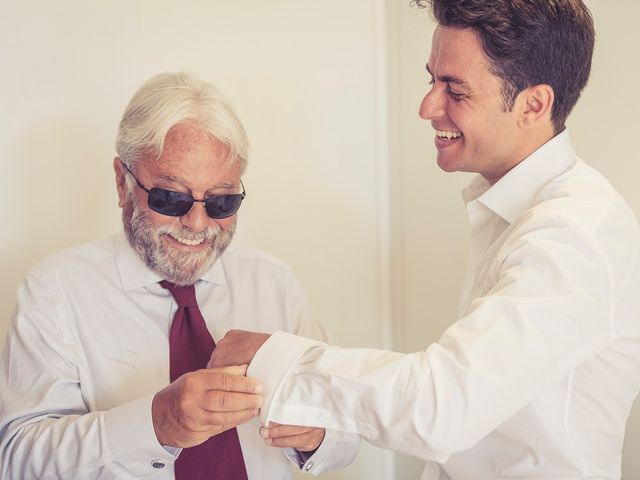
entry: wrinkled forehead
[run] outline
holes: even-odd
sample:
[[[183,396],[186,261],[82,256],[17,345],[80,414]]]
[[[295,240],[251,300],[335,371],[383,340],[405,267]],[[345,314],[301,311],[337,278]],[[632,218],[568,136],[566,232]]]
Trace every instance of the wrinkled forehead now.
[[[196,145],[205,145],[212,150],[216,157],[228,157],[229,153],[229,147],[224,143],[210,134],[196,122],[189,121],[174,125],[170,128],[165,136],[163,148],[163,155],[168,149],[173,153],[183,153],[191,151]]]
[[[181,163],[190,163],[191,156],[198,155],[215,163],[217,169],[223,172],[230,170],[237,170],[241,163],[239,157],[230,155],[231,148],[226,143],[209,133],[196,122],[183,122],[170,128],[165,137],[162,152],[155,160],[168,168],[172,165],[182,167]],[[180,159],[183,162],[175,162]]]
[[[196,124],[182,123],[170,128],[165,137],[160,155],[155,154],[142,157],[144,168],[151,177],[168,181],[172,181],[206,190],[211,187],[210,183],[238,184],[241,173],[242,163],[238,157],[230,157],[228,145],[214,137]]]

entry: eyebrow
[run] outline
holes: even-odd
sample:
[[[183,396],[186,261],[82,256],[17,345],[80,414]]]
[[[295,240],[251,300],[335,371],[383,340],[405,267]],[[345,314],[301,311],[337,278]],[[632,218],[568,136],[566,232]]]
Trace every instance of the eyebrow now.
[[[176,177],[171,175],[161,174],[159,177],[160,180],[162,180],[170,182],[181,183],[185,183],[185,180],[179,177]]]
[[[468,91],[472,91],[471,86],[465,81],[458,77],[451,75],[443,75],[438,77],[438,80],[442,82],[456,85]],[[427,72],[433,77],[433,74],[427,62],[426,67]]]
[[[222,182],[207,190],[206,194],[211,194],[217,190],[232,190],[238,188],[240,184],[236,184],[227,182]],[[187,182],[183,178],[177,177],[171,175],[161,174],[158,179],[166,181],[179,184],[185,186]]]

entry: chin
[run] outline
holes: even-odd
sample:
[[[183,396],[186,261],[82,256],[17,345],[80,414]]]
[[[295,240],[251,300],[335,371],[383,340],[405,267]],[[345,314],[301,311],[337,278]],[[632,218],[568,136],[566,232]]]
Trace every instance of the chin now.
[[[442,170],[446,172],[456,172],[461,170],[459,163],[451,159],[442,158],[439,154],[437,160],[438,167]]]

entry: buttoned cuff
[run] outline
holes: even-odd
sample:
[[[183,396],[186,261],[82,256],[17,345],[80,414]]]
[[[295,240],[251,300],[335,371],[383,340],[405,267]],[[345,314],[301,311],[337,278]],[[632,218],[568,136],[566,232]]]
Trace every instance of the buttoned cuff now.
[[[360,438],[358,435],[326,429],[324,439],[318,448],[312,455],[307,457],[304,453],[291,448],[287,448],[283,449],[287,457],[303,471],[314,475],[318,475],[322,473],[344,467],[352,462],[356,455],[359,448]]]
[[[154,395],[149,395],[113,408],[106,412],[106,417],[105,421],[109,448],[114,459],[133,474],[139,476],[148,475],[159,469],[170,468],[177,458],[159,444],[153,426],[151,408]]]
[[[317,345],[322,345],[322,342],[282,332],[275,332],[256,353],[247,370],[247,376],[260,380],[264,388],[264,403],[260,412],[260,418],[263,425],[267,425],[271,419],[270,411],[273,401],[277,397],[286,376],[295,365],[298,359],[307,351]]]

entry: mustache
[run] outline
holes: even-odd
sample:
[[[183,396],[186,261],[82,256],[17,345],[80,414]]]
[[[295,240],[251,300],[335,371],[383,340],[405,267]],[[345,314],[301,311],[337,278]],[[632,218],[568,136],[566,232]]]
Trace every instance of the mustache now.
[[[142,225],[145,229],[153,230],[157,236],[164,234],[183,239],[200,242],[206,240],[212,241],[222,232],[222,228],[216,224],[210,225],[204,230],[199,232],[195,232],[188,228],[166,224],[162,225],[154,225],[147,213],[140,206],[134,198],[131,198],[131,207],[130,222],[138,225]]]
[[[223,229],[217,225],[213,226],[209,226],[204,230],[199,232],[195,232],[185,227],[179,227],[167,225],[156,226],[156,233],[160,235],[166,234],[178,239],[184,239],[190,241],[200,242],[205,241],[213,241],[219,236]]]

